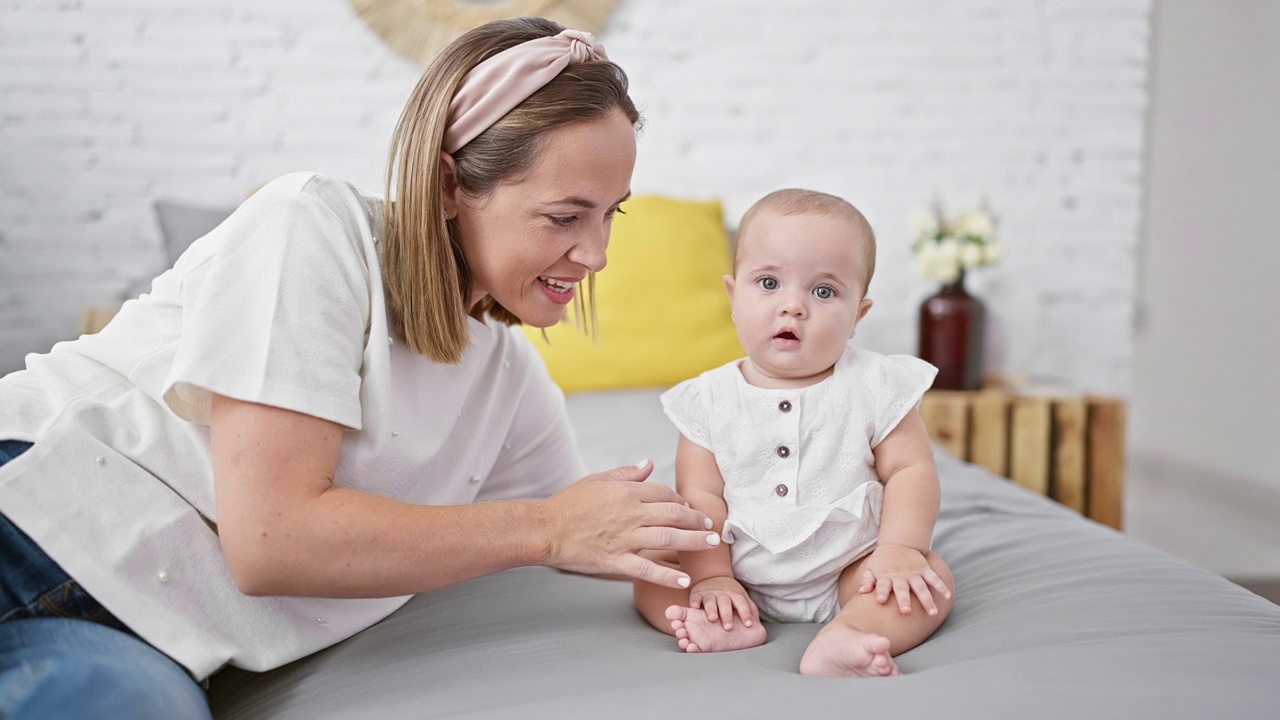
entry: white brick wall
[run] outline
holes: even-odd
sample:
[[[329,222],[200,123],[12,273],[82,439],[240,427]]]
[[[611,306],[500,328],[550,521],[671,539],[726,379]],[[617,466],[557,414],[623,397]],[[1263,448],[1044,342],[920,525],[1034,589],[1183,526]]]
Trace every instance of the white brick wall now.
[[[758,196],[777,187],[799,184],[844,195],[865,210],[880,235],[881,260],[872,295],[878,302],[859,337],[883,352],[913,352],[916,306],[931,289],[911,274],[907,214],[940,194],[955,203],[988,196],[1001,216],[1008,257],[974,279],[993,316],[990,365],[997,373],[1058,377],[1098,391],[1126,393],[1129,384],[1150,0],[856,0],[624,0],[601,38],[633,79],[634,96],[648,116],[634,186],[637,191],[726,200],[731,222]],[[342,0],[266,4],[255,0],[0,0],[0,373],[19,368],[22,356],[72,335],[82,306],[114,302],[134,282],[159,270],[163,252],[151,202],[167,197],[225,206],[277,174],[302,169],[324,170],[377,189],[389,132],[419,72],[384,46]]]

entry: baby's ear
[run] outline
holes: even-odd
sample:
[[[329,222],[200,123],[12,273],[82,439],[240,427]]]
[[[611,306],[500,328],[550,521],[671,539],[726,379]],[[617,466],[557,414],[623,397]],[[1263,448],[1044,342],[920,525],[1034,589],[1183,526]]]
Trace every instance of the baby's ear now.
[[[854,323],[854,327],[850,335],[851,340],[856,334],[856,328],[869,311],[873,304],[872,299],[865,297],[860,301],[857,317]]]
[[[732,302],[735,283],[735,279],[732,274],[727,274],[723,276],[726,291]]]

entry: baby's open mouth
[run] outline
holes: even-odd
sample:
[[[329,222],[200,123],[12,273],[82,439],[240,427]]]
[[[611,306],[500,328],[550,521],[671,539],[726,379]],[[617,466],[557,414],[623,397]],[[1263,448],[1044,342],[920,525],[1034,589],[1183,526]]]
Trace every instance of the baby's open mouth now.
[[[791,331],[783,331],[773,336],[777,339],[790,340],[794,341],[798,341],[798,337]]]

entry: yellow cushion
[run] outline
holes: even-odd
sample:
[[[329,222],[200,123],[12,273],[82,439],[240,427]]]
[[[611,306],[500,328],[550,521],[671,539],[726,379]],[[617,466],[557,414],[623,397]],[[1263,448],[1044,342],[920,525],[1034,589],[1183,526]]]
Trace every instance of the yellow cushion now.
[[[669,386],[744,355],[731,320],[730,307],[722,279],[732,266],[720,202],[696,202],[657,197],[634,197],[622,205],[624,214],[615,215],[606,268],[596,277],[596,297],[599,338],[595,343],[569,321],[545,330],[550,343],[543,340],[540,329],[525,326],[524,331],[543,356],[552,377],[566,393],[591,390]]]

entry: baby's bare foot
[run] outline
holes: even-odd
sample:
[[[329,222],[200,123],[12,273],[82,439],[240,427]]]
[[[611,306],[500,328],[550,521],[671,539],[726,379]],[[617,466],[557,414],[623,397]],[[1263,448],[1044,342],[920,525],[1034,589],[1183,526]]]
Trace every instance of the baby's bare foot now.
[[[899,675],[900,671],[889,654],[890,642],[887,637],[862,632],[843,624],[831,623],[818,633],[807,649],[800,662],[800,672],[805,675],[836,677],[842,676],[875,677]]]
[[[741,622],[735,622],[732,630],[726,631],[720,623],[710,621],[703,610],[690,608],[677,605],[667,607],[665,615],[674,631],[680,648],[688,653],[729,651],[759,646],[765,642],[767,633],[762,624],[757,621],[748,627]]]

